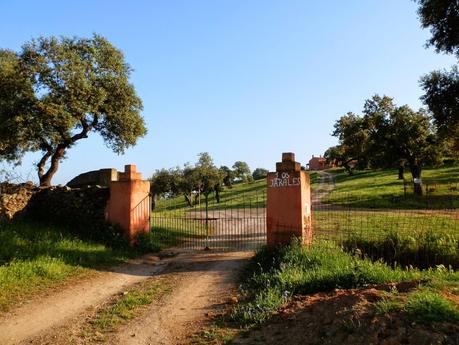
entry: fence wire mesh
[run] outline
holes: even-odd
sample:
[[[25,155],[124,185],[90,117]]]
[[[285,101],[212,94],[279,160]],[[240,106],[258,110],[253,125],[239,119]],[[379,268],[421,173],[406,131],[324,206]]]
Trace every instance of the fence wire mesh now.
[[[370,198],[366,200],[356,198],[355,194],[332,191],[325,193],[316,190],[313,205],[313,223],[314,241],[332,241],[347,251],[376,260],[381,260],[395,265],[408,266],[414,266],[424,268],[442,265],[446,267],[459,268],[459,213],[457,208],[429,208],[433,203],[424,203],[427,196],[418,197],[411,202],[398,198],[390,198],[386,200]],[[444,199],[455,205],[458,196],[452,194]],[[375,191],[375,195],[382,194]]]

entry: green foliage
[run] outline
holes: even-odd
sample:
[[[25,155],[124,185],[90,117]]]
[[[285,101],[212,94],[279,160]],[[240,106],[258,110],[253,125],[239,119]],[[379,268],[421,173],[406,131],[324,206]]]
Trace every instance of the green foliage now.
[[[252,179],[251,171],[247,163],[242,161],[236,161],[233,166],[232,168],[233,168],[235,178],[241,182],[250,182]]]
[[[458,66],[453,66],[452,71],[434,71],[426,75],[421,78],[421,85],[425,93],[421,98],[431,111],[436,125],[443,140],[450,144],[451,148],[451,154],[459,156],[459,73]]]
[[[206,152],[199,154],[199,158],[196,167],[197,172],[199,180],[199,191],[205,195],[206,199],[210,193],[215,191],[219,191],[219,188],[222,184],[222,176],[218,168],[214,165],[213,160],[210,155]]]
[[[223,182],[224,185],[229,188],[232,188],[232,186],[234,182],[234,177],[235,179],[234,173],[231,169],[226,166],[221,166],[220,168],[220,172],[222,176]]]
[[[384,298],[383,299],[378,301],[374,303],[374,306],[377,312],[381,314],[390,314],[388,313],[399,311],[403,309],[403,304],[401,301],[392,299]]]
[[[252,174],[253,180],[258,180],[266,178],[269,172],[267,169],[261,168],[256,168],[253,172]]]
[[[4,310],[15,303],[20,299],[70,277],[87,272],[87,268],[92,268],[115,264],[129,256],[135,255],[135,251],[127,250],[114,250],[103,245],[84,241],[68,233],[67,229],[25,222],[16,222],[12,223],[0,223],[0,240],[2,244],[0,248],[0,310]]]
[[[434,322],[459,322],[459,310],[453,302],[432,291],[425,290],[419,292],[413,293],[408,296],[408,300],[405,307],[408,314],[414,319],[419,322],[427,323]]]
[[[337,161],[351,174],[349,163],[353,161],[357,162],[359,168],[364,168],[370,165],[375,168],[381,168],[395,166],[406,161],[409,165],[413,178],[421,178],[421,166],[429,164],[439,164],[444,150],[444,144],[438,141],[435,132],[430,123],[430,117],[421,110],[415,112],[407,106],[396,106],[391,98],[386,96],[382,97],[376,95],[365,102],[363,116],[358,116],[350,112],[336,121],[333,135],[339,138],[339,145],[328,149],[325,155],[328,161]],[[422,190],[416,188],[417,193],[422,194]]]
[[[457,32],[459,25],[459,5],[457,1],[417,0],[419,7],[418,12],[423,28],[429,28],[432,36],[428,41],[428,46],[434,46],[438,52],[451,53],[459,56],[459,36]]]
[[[98,132],[113,151],[120,153],[136,143],[137,139],[146,133],[144,121],[140,114],[143,105],[128,80],[131,70],[124,60],[123,54],[102,37],[95,35],[90,39],[61,37],[38,38],[24,44],[20,53],[0,50],[0,129],[0,158],[8,160],[19,160],[28,151],[40,151],[44,154],[38,164],[38,173],[41,185],[49,185],[54,174],[69,148],[92,132]]]

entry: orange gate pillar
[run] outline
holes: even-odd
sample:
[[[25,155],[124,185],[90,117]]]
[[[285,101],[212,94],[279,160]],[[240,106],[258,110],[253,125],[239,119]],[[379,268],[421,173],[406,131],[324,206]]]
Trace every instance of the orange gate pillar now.
[[[149,193],[150,191],[150,181],[141,180],[141,174],[136,171],[136,165],[126,165],[124,173],[118,173],[118,181],[110,181],[110,198],[107,207],[107,220],[115,224],[119,224],[126,234],[129,240],[130,244],[134,244],[137,236],[141,233],[149,234],[150,230],[150,215],[151,209]]]
[[[276,163],[276,172],[269,172],[267,179],[267,242],[268,246],[274,246],[280,244],[290,244],[292,237],[297,237],[303,244],[310,244],[312,240],[311,213],[311,199],[309,174],[305,171],[301,171],[301,164],[295,161],[295,157],[294,153],[282,153],[282,162]]]

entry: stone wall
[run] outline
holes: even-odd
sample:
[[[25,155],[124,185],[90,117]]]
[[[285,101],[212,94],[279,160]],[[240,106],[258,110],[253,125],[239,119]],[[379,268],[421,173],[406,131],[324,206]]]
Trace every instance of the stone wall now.
[[[112,168],[102,169],[94,171],[85,172],[77,176],[67,183],[67,186],[73,188],[80,188],[88,186],[98,185],[102,186],[109,187],[111,181],[118,181],[118,174],[119,174],[117,170]]]
[[[97,240],[105,240],[112,241],[114,237],[119,236],[118,231],[113,226],[106,222],[106,209],[110,194],[110,189],[106,187],[94,186],[89,186],[85,188],[73,189],[61,186],[46,188],[40,188],[30,184],[22,184],[18,185],[3,183],[0,187],[0,219],[23,218],[50,224],[57,224],[65,227],[70,231],[82,237]]]
[[[20,184],[0,183],[0,220],[5,219],[12,219],[15,215],[19,213],[28,205],[31,197],[40,190],[31,183]]]

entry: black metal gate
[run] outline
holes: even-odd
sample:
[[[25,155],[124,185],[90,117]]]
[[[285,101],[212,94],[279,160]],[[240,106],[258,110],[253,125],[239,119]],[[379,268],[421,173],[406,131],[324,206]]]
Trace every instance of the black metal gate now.
[[[229,189],[222,192],[218,202],[214,195],[209,195],[207,202],[204,195],[192,195],[193,204],[189,205],[184,197],[164,198],[155,200],[151,217],[151,239],[154,245],[160,249],[174,247],[189,249],[236,250],[255,250],[266,244],[266,187],[258,183],[253,183],[253,190],[241,192]]]

